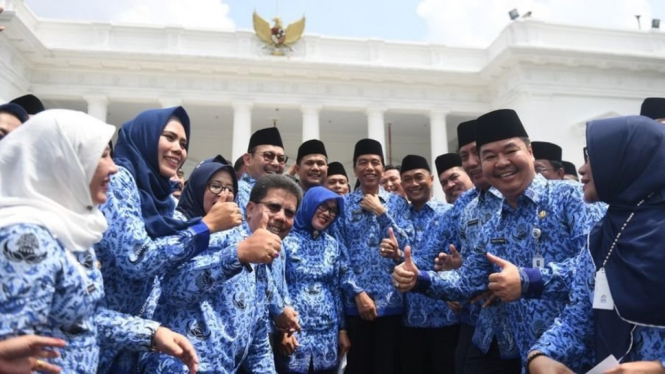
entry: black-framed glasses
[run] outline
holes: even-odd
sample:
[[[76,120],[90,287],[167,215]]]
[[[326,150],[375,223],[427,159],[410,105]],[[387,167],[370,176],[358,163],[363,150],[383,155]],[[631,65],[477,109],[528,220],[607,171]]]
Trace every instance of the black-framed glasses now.
[[[584,159],[585,163],[588,162],[588,151],[587,147],[584,147],[583,149]]]
[[[286,216],[289,220],[290,219],[294,218],[296,214],[293,210],[285,208],[280,204],[271,202],[256,202],[257,204],[261,204],[265,206],[272,214],[277,214],[281,211],[283,210],[284,212],[285,218]]]
[[[235,194],[234,189],[232,186],[225,186],[222,184],[218,182],[212,182],[207,185],[210,192],[216,195],[218,195],[225,191],[231,194]]]
[[[337,207],[329,206],[329,205],[325,203],[321,203],[317,208],[318,211],[322,213],[327,212],[331,217],[335,217],[338,213]]]
[[[274,152],[270,151],[266,151],[264,152],[258,153],[263,157],[264,161],[269,162],[271,162],[276,159],[279,164],[286,164],[287,161],[288,163],[288,156],[284,155],[279,155]]]

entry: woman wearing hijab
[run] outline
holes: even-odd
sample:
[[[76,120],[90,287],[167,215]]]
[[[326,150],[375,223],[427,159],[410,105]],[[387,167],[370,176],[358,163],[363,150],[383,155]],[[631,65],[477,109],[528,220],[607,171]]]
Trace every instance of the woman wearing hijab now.
[[[612,355],[620,364],[604,373],[665,373],[665,299],[662,293],[665,288],[665,276],[662,271],[665,257],[662,247],[665,240],[665,126],[645,117],[633,116],[588,122],[587,129],[586,163],[579,169],[587,202],[603,201],[609,205],[607,212],[589,234],[588,245],[579,255],[570,297],[570,303],[548,331],[540,339],[528,355],[527,368],[530,373],[571,373],[568,367],[582,373],[589,369],[576,367],[583,356],[594,356],[597,364]]]
[[[103,308],[104,291],[100,265],[91,246],[101,239],[108,224],[97,206],[105,201],[108,182],[117,169],[109,155],[108,142],[115,128],[83,113],[63,110],[53,110],[38,114],[4,140],[0,152],[0,268],[0,281],[3,286],[0,292],[0,339],[5,340],[19,335],[34,334],[60,339],[66,343],[59,354],[36,353],[42,358],[33,362],[32,370],[43,372],[58,372],[58,367],[69,373],[97,373],[100,344],[138,351],[157,350],[182,357],[192,370],[196,371],[196,356],[187,339],[155,323]]]
[[[288,286],[289,302],[299,313],[302,331],[291,336],[283,333],[276,357],[279,373],[334,373],[341,358],[351,346],[345,329],[344,316],[341,292],[343,272],[342,250],[338,242],[327,232],[330,225],[342,214],[343,200],[341,196],[323,187],[313,187],[304,195],[303,202],[297,213],[293,231],[283,242],[285,258],[285,281]]]
[[[136,316],[143,316],[144,306],[151,291],[154,279],[207,248],[210,233],[225,229],[220,222],[224,213],[214,208],[210,214],[202,219],[198,217],[185,221],[173,217],[175,205],[171,195],[174,186],[170,181],[185,160],[187,155],[190,126],[188,115],[182,107],[145,111],[121,127],[114,151],[114,158],[119,170],[110,180],[108,201],[100,207],[110,225],[96,249],[101,262],[106,290],[105,301],[110,309]],[[104,348],[99,369],[103,372],[130,372],[138,357]]]
[[[161,296],[154,315],[156,319],[162,321],[175,330],[192,337],[194,346],[200,354],[200,371],[208,373],[236,373],[241,367],[250,373],[274,373],[274,363],[267,335],[267,301],[268,273],[265,266],[242,265],[258,261],[247,256],[247,252],[233,245],[242,241],[249,231],[248,222],[234,229],[211,234],[209,248],[176,269],[165,274],[161,280]],[[175,215],[184,220],[207,214],[214,206],[227,205],[236,213],[228,216],[234,225],[241,225],[242,219],[235,202],[238,183],[234,169],[220,156],[201,164],[193,171],[183,192]],[[148,373],[183,373],[187,370],[181,363],[165,355],[149,355],[142,358],[141,371]]]

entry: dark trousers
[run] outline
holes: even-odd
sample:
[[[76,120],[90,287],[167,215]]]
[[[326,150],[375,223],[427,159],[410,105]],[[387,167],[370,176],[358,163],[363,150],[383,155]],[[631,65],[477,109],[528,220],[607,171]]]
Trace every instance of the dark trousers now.
[[[495,338],[492,342],[487,354],[485,354],[472,344],[468,351],[466,364],[464,372],[466,374],[474,374],[478,373],[489,374],[521,374],[521,362],[520,358],[510,359],[501,359],[499,348]]]
[[[357,316],[348,316],[346,320],[351,347],[347,355],[347,366],[344,374],[396,374],[399,368],[398,345],[401,327],[401,316],[389,316],[379,317],[372,321],[366,321]]]
[[[466,360],[469,349],[473,345],[472,342],[473,335],[475,331],[475,327],[467,324],[460,324],[460,329],[459,338],[457,342],[457,346],[455,352],[455,374],[463,374],[466,364]]]
[[[402,362],[401,369],[402,374],[455,374],[455,349],[459,335],[460,327],[458,324],[441,328],[419,328],[403,327],[403,334],[399,344],[399,348],[402,354],[401,358]]]

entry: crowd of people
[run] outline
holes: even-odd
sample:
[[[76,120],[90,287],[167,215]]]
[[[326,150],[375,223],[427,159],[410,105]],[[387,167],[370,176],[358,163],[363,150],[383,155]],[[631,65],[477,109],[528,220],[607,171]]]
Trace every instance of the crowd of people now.
[[[665,98],[646,98],[638,115],[587,122],[583,164],[579,169],[563,159],[560,145],[531,140],[517,113],[510,109],[495,110],[457,126],[458,151],[437,157],[433,169],[422,155],[406,155],[400,165],[386,165],[381,144],[372,138],[357,141],[353,155],[354,190],[342,163],[329,161],[323,141],[303,141],[290,170],[278,127],[267,127],[252,134],[245,154],[233,163],[221,155],[211,155],[186,176],[182,172],[195,128],[183,107],[146,110],[120,127],[115,144],[110,144],[116,128],[86,114],[64,109],[45,109],[38,97],[28,94],[0,107],[0,373],[405,373],[584,373],[600,363],[604,373],[665,373],[665,280],[661,267],[665,253],[657,249],[665,240]],[[435,175],[444,190],[445,202],[432,197]]]

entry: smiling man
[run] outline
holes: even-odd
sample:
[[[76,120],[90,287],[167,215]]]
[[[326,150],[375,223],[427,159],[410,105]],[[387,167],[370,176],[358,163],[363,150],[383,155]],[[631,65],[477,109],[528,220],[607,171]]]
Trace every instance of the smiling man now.
[[[343,196],[350,192],[350,188],[347,174],[344,167],[341,163],[337,162],[332,162],[328,164],[328,170],[327,177],[325,183],[325,187]]]
[[[462,167],[462,161],[460,156],[456,153],[448,153],[438,156],[435,161],[440,182],[446,197],[446,201],[450,204],[454,204],[458,197],[459,197],[474,186],[469,176]]]
[[[354,163],[354,172],[360,183],[360,188],[344,197],[344,210],[335,224],[335,234],[348,250],[349,266],[357,278],[357,287],[352,294],[344,292],[344,306],[347,319],[347,328],[353,347],[349,352],[346,373],[379,374],[397,373],[398,338],[403,310],[403,296],[391,286],[390,274],[396,264],[392,258],[385,258],[380,255],[380,245],[383,238],[389,237],[391,228],[399,244],[408,244],[412,231],[407,201],[398,194],[386,192],[379,184],[384,169],[384,158],[381,144],[374,139],[361,139],[355,146],[353,159]]]
[[[275,127],[261,129],[257,131],[251,136],[247,153],[242,156],[245,164],[245,172],[238,182],[238,191],[237,202],[244,217],[246,207],[249,201],[249,195],[257,179],[267,174],[282,174],[288,159],[284,152],[283,144],[279,130]]]
[[[302,143],[298,150],[298,154],[296,162],[295,170],[299,180],[299,185],[305,193],[309,188],[323,185],[326,178],[328,169],[327,154],[324,143],[319,140],[313,139]]]
[[[480,152],[483,174],[486,180],[505,197],[501,207],[484,226],[477,244],[464,260],[458,278],[447,278],[434,272],[420,272],[412,262],[407,261],[396,268],[393,279],[400,290],[408,290],[417,285],[419,290],[431,296],[452,300],[463,300],[490,289],[504,302],[505,311],[504,318],[514,337],[514,346],[524,361],[530,348],[551,324],[566,304],[568,292],[567,281],[555,282],[562,287],[542,287],[556,277],[566,277],[571,273],[560,265],[572,258],[584,247],[588,231],[603,214],[598,209],[584,202],[581,190],[572,184],[551,182],[535,172],[533,155],[528,136],[517,114],[508,108],[487,113],[477,119],[477,146]],[[545,299],[544,290],[551,294]]]
[[[402,361],[402,373],[453,373],[455,365],[455,348],[459,334],[459,317],[441,300],[434,300],[424,295],[412,293],[406,295],[405,314],[402,322],[404,326],[401,345]],[[411,203],[409,209],[415,233],[410,239],[414,261],[423,269],[433,270],[434,259],[440,251],[442,246],[436,232],[443,230],[445,220],[451,206],[441,201],[431,198],[434,178],[427,161],[423,156],[409,155],[402,160],[401,175],[401,185]]]
[[[555,144],[546,142],[533,141],[531,144],[535,161],[535,170],[544,177],[549,180],[563,180],[564,178],[565,172],[562,161],[562,148]]]

